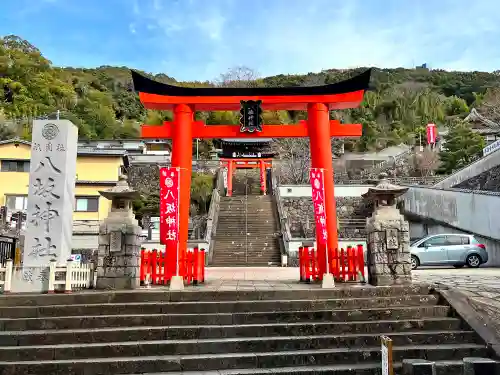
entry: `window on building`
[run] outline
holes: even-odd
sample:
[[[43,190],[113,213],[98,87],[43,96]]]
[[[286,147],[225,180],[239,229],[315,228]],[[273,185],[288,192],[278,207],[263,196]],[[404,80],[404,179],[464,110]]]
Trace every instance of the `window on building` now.
[[[1,160],[1,171],[4,172],[29,172],[30,170],[30,161],[28,160]]]
[[[23,196],[7,195],[6,198],[6,205],[8,209],[10,212],[14,211],[18,211],[27,210],[27,204],[28,200],[27,196]]]
[[[99,201],[99,197],[76,197],[75,202],[75,211],[80,212],[98,212]]]

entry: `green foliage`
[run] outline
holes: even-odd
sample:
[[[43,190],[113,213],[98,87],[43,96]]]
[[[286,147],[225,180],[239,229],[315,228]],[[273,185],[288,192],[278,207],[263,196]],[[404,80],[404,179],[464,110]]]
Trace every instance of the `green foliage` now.
[[[480,156],[484,147],[484,140],[482,136],[473,132],[469,126],[461,122],[458,122],[451,127],[447,135],[444,136],[444,149],[439,153],[441,164],[438,173],[448,174],[457,169],[463,168],[471,162],[477,157]]]
[[[214,187],[214,177],[212,174],[198,173],[196,172],[192,174],[191,187],[191,202],[197,206],[199,214],[203,214],[208,212],[210,202],[212,194]]]

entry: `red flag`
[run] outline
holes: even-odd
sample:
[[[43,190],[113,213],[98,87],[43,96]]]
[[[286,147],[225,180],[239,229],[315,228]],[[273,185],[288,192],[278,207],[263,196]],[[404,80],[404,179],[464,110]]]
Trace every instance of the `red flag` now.
[[[180,175],[178,168],[160,168],[160,242],[165,245],[177,243],[179,235],[179,197]]]
[[[429,123],[431,124],[428,124],[426,129],[427,133],[427,144],[435,144],[436,142],[436,133],[437,133],[435,124]]]
[[[317,239],[320,245],[326,244],[328,236],[328,233],[326,223],[326,219],[324,185],[324,174],[322,169],[315,168],[311,168],[310,175],[310,179],[312,190],[312,198],[314,209],[316,225],[316,230],[319,235]]]

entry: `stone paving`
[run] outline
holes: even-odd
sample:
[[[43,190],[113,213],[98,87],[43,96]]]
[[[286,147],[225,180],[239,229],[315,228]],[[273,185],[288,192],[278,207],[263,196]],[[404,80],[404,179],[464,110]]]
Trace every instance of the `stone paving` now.
[[[472,269],[464,268],[462,269],[425,269],[413,271],[413,280],[437,285],[438,287],[442,287],[456,288],[466,295],[470,306],[480,314],[483,324],[493,331],[496,336],[500,339],[500,268],[486,268]]]
[[[455,287],[466,293],[486,298],[493,298],[500,301],[500,268],[482,268],[474,269],[464,268],[460,269],[448,268],[442,269],[429,268],[425,269],[418,269],[412,272],[412,277],[413,281],[433,284],[437,284],[438,286]]]
[[[233,290],[238,289],[270,289],[311,288],[320,287],[317,285],[310,285],[298,283],[299,273],[298,267],[208,267],[206,271],[206,283],[201,288]],[[464,292],[479,298],[491,299],[500,301],[500,268],[459,269],[449,268],[428,268],[416,270],[412,272],[413,281],[432,284],[442,287],[455,287]]]

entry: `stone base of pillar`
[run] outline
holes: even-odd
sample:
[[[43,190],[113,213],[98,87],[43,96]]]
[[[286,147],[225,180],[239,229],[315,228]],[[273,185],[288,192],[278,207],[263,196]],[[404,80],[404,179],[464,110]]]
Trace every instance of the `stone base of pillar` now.
[[[103,290],[115,290],[132,289],[136,289],[140,287],[140,278],[120,277],[108,277],[98,276],[96,284],[96,289]]]
[[[367,219],[367,233],[368,267],[369,283],[376,286],[404,285],[412,283],[411,274],[411,261],[409,247],[409,224],[400,213],[398,209],[394,206],[381,206],[376,208],[371,218]]]
[[[327,273],[323,275],[322,284],[322,289],[331,289],[335,287],[334,278],[332,274],[328,273]]]
[[[97,272],[96,289],[136,289],[140,287],[140,251],[141,245],[140,236],[142,231],[140,227],[132,223],[124,224],[109,221],[105,220],[100,227]]]
[[[184,289],[184,281],[182,276],[173,276],[171,279],[170,284],[170,288],[168,288],[172,291],[180,291]]]

